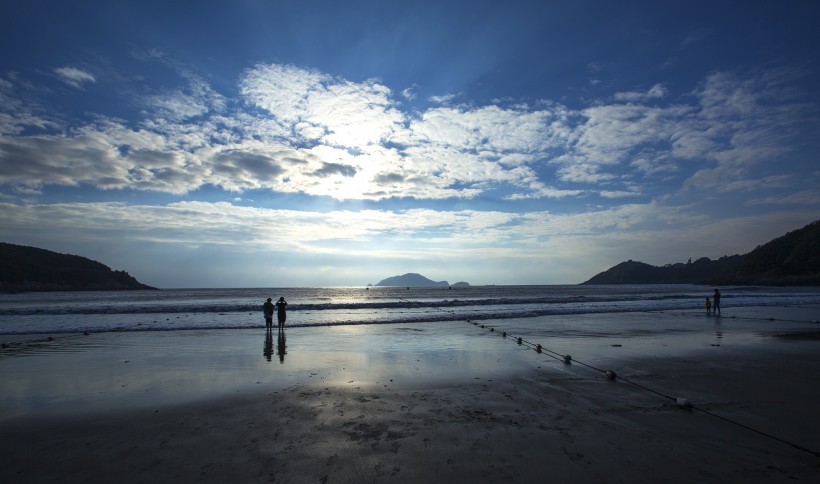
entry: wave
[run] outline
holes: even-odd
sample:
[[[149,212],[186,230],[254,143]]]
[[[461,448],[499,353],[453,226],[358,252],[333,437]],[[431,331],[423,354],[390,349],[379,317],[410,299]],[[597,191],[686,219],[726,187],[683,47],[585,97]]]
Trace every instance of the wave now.
[[[466,307],[470,306],[485,307],[534,305],[563,305],[580,304],[584,305],[608,303],[621,304],[638,303],[643,306],[654,305],[661,307],[666,303],[674,301],[685,301],[690,304],[696,296],[689,294],[659,294],[661,295],[571,296],[551,296],[518,298],[512,297],[477,299],[412,300],[361,302],[324,302],[292,303],[288,305],[288,312],[359,310],[441,309]],[[48,315],[143,314],[159,313],[164,314],[195,313],[244,313],[261,311],[261,304],[257,303],[216,302],[208,303],[192,303],[188,301],[180,302],[133,304],[86,304],[73,306],[55,307],[29,306],[0,308],[0,316]],[[775,301],[779,302],[785,299],[805,299],[805,297],[770,294],[758,294],[753,297],[758,302]]]
[[[401,287],[376,290],[315,288],[266,290],[250,289],[198,290],[171,290],[156,292],[140,292],[44,294],[37,293],[0,296],[0,334],[24,334],[258,328],[263,324],[260,293],[271,292],[286,294],[292,301],[288,306],[288,327],[388,324],[531,318],[561,314],[614,313],[701,309],[711,289],[693,286],[578,287],[574,286],[502,286],[498,287],[479,287],[456,291],[436,289],[412,290],[412,296]],[[759,288],[731,288],[724,297],[722,306],[801,305],[820,305],[820,292],[815,288]]]

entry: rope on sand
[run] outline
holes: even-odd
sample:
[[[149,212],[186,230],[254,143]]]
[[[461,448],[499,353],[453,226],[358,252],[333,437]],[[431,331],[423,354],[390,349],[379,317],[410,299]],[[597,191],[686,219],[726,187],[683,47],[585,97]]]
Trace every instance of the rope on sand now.
[[[603,374],[611,381],[621,380],[643,390],[672,401],[682,408],[695,410],[771,439],[790,446],[796,449],[810,454],[816,457],[820,457],[820,453],[771,434],[752,427],[702,408],[681,397],[676,398],[616,374],[614,371],[601,369],[573,358],[568,354],[562,354],[544,347],[540,344],[525,340],[521,337],[515,337],[517,345],[526,345],[535,351],[567,364],[574,362]],[[503,330],[500,334],[503,338],[507,338],[507,332]],[[475,325],[479,324],[468,319],[467,322]],[[490,328],[491,332],[495,333],[495,328]],[[486,328],[483,323],[480,328]]]

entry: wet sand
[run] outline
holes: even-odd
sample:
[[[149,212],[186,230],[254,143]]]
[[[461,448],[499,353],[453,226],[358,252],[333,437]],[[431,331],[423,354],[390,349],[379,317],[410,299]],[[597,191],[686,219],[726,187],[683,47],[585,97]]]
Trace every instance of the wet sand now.
[[[673,351],[674,338],[665,339],[659,355],[645,351],[650,342],[624,338],[602,342],[612,352],[598,357],[576,353],[572,357],[620,376],[612,382],[600,371],[575,363],[568,365],[480,326],[454,323],[445,327],[422,326],[338,328],[324,332],[290,329],[284,362],[278,360],[275,348],[269,363],[264,354],[265,341],[258,334],[228,335],[220,333],[91,335],[60,350],[1,359],[0,369],[21,382],[20,368],[53,369],[54,380],[34,380],[30,386],[54,384],[79,368],[95,369],[97,381],[72,394],[69,386],[48,402],[36,389],[19,387],[31,397],[5,401],[0,425],[1,481],[6,482],[433,482],[727,482],[816,482],[820,473],[820,411],[820,350],[813,327],[772,331],[756,340],[734,338],[728,326],[719,347],[710,334],[687,352]],[[659,314],[637,317],[693,319],[699,315]],[[248,345],[248,360],[232,361],[229,356]],[[682,408],[676,398],[687,398],[696,408]],[[70,363],[73,368],[57,368],[59,362]],[[171,355],[162,345],[179,349]]]

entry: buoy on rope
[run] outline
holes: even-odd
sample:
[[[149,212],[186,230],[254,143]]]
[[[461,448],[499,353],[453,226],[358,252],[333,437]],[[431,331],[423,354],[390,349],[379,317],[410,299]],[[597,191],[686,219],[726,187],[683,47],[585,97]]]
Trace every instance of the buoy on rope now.
[[[506,331],[502,331],[502,337],[506,337],[507,335]]]
[[[617,376],[617,375],[614,371],[610,370],[607,370],[606,372],[606,376],[608,380],[612,381],[616,380]]]
[[[676,400],[677,405],[683,408],[691,408],[692,404],[686,398],[678,397]]]
[[[571,359],[572,361],[571,355],[568,354],[564,356],[564,363],[567,364],[571,364]]]
[[[536,347],[536,351],[537,353],[541,353],[542,351],[542,346],[539,344],[537,344]]]
[[[520,345],[522,344],[522,339],[523,338],[519,337],[517,339],[517,344]]]
[[[490,331],[493,332],[495,331],[494,328],[490,328]]]

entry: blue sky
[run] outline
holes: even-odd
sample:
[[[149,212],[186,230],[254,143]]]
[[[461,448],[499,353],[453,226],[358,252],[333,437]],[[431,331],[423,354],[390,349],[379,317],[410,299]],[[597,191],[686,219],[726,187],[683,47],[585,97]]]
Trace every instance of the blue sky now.
[[[405,1],[70,2],[3,1],[0,12],[0,240],[90,257],[157,287],[264,287],[362,285],[410,271],[435,279],[483,284],[575,284],[628,258],[657,265],[740,253],[820,218],[818,23],[820,8],[816,2],[727,2],[587,1],[559,2]]]

